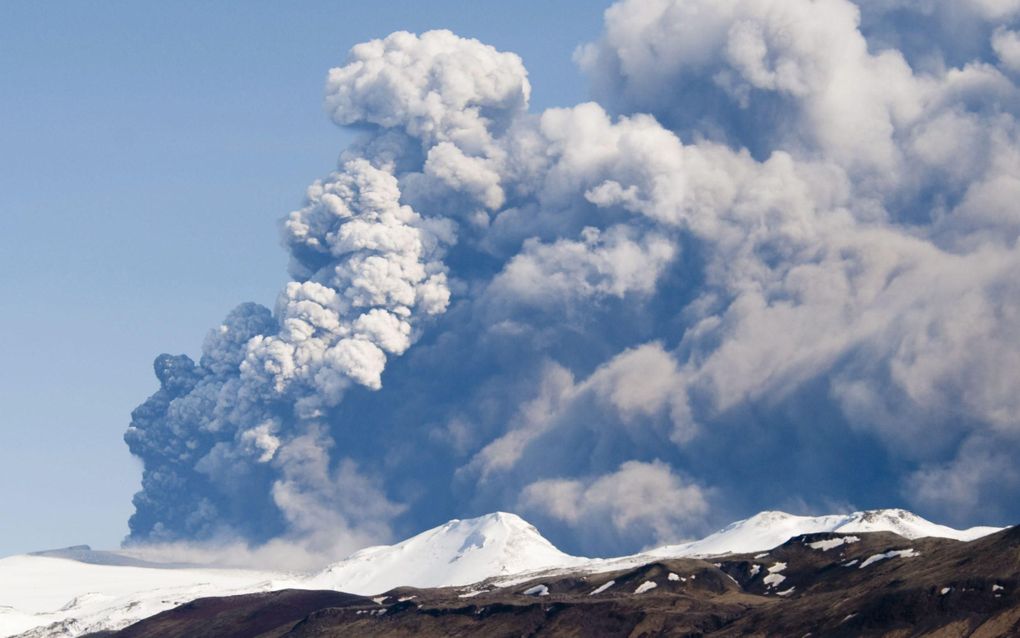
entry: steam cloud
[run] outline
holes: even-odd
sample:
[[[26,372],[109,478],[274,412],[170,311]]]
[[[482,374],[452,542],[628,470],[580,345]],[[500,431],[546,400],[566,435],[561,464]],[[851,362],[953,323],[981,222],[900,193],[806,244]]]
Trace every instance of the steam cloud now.
[[[576,53],[598,101],[536,114],[528,111],[530,87],[520,58],[448,32],[400,33],[356,46],[326,82],[326,108],[335,123],[364,131],[331,175],[309,187],[307,204],[283,222],[291,277],[274,310],[243,303],[207,336],[200,360],[162,355],[154,365],[161,389],[135,410],[125,440],[145,465],[129,540],[145,542],[239,538],[254,545],[290,542],[330,556],[457,517],[510,508],[530,517],[568,550],[607,554],[680,538],[766,507],[810,509],[904,505],[950,522],[1013,522],[1020,514],[1020,392],[1020,175],[1019,2],[975,0],[953,4],[872,0],[623,0],[606,11],[604,34]],[[910,37],[916,28],[939,37]]]

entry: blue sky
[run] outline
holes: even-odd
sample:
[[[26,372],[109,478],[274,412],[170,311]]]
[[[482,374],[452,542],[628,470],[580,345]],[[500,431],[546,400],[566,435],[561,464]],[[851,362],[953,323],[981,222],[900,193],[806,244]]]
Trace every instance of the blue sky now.
[[[279,246],[277,221],[299,205],[309,181],[331,170],[347,138],[322,111],[322,84],[327,70],[341,62],[352,44],[402,29],[418,31],[442,27],[518,52],[529,67],[535,107],[572,104],[584,98],[585,84],[570,58],[575,46],[599,33],[603,3],[577,0],[548,2],[428,2],[362,2],[245,3],[5,2],[0,7],[0,149],[0,291],[6,311],[0,315],[0,342],[6,365],[0,366],[0,485],[5,495],[0,518],[0,555],[77,543],[114,547],[124,535],[141,469],[121,441],[131,409],[158,386],[151,373],[152,357],[161,352],[196,354],[204,333],[240,301],[272,302],[286,278],[284,252]]]

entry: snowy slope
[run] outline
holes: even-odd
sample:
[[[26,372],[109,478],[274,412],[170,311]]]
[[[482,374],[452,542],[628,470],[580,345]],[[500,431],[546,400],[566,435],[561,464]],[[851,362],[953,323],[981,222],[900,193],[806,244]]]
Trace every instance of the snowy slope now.
[[[542,536],[533,526],[514,514],[499,512],[467,520],[454,520],[395,545],[363,549],[305,582],[311,588],[337,589],[352,593],[365,594],[380,593],[401,585],[420,587],[438,587],[470,584],[495,576],[502,576],[548,568],[581,566],[589,560],[564,554]]]
[[[93,557],[91,562],[49,556],[23,555],[0,559],[0,637],[16,635],[34,628],[40,628],[33,636],[75,636],[103,629],[116,629],[153,614],[203,596],[273,590],[292,585],[283,574],[253,571],[204,568],[161,568],[105,563]]]
[[[547,568],[581,565],[587,560],[561,553],[532,526],[514,514],[496,513],[474,519],[451,521],[396,545],[366,548],[316,574],[303,575],[146,563],[126,554],[76,549],[0,559],[0,637],[5,638],[33,628],[41,628],[33,636],[75,636],[102,629],[115,629],[199,597],[237,594],[286,588],[335,589],[358,594],[377,594],[401,585],[431,587],[469,584],[493,576]]]
[[[333,589],[364,595],[378,594],[402,585],[421,587],[462,586],[495,577],[500,585],[531,578],[538,572],[576,570],[594,572],[621,569],[667,557],[699,556],[766,551],[802,533],[891,531],[910,538],[933,536],[970,540],[998,530],[991,527],[957,530],[932,523],[903,510],[878,510],[844,515],[808,517],[768,511],[731,525],[699,541],[662,547],[630,556],[611,559],[590,559],[571,556],[560,551],[516,514],[496,513],[469,520],[454,520],[395,545],[366,548],[316,574],[300,575],[261,571],[149,563],[123,552],[97,552],[82,548],[0,559],[0,638],[17,635],[36,627],[31,637],[76,636],[103,629],[115,629],[199,597],[228,595],[286,588]]]
[[[911,539],[925,537],[937,537],[961,540],[972,540],[1000,530],[994,527],[976,527],[965,530],[959,530],[933,523],[907,511],[898,509],[863,511],[845,515],[798,516],[776,511],[766,511],[744,520],[733,523],[703,539],[693,542],[656,548],[644,554],[659,557],[703,556],[731,553],[747,553],[771,549],[798,535],[825,532],[847,533],[870,532],[892,532]]]
[[[1000,527],[980,526],[960,530],[933,523],[902,509],[888,509],[857,512],[848,516],[846,522],[833,531],[843,533],[882,531],[890,531],[910,539],[926,537],[949,538],[964,541],[970,541],[1000,531]]]
[[[590,559],[571,568],[593,573],[626,569],[664,558],[707,557],[729,554],[760,552],[772,549],[799,535],[824,532],[847,533],[876,532],[892,532],[911,539],[929,536],[968,541],[1002,530],[996,527],[976,527],[960,530],[933,523],[904,510],[896,509],[885,509],[857,512],[845,515],[799,516],[776,511],[766,511],[732,524],[700,540],[679,544],[663,546],[632,555],[605,559]],[[505,586],[529,580],[543,572],[562,573],[563,569],[552,568],[498,578],[494,585]]]

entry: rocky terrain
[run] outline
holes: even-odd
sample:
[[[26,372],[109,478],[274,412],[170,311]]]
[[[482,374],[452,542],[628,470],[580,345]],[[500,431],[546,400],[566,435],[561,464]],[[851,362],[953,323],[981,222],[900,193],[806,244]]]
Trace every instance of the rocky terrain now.
[[[401,587],[377,596],[359,596],[331,591],[288,590],[228,597],[203,598],[156,615],[117,632],[92,635],[125,638],[249,638],[357,636],[844,636],[929,636],[990,638],[1020,635],[1020,527],[1013,527],[967,542],[943,538],[909,538],[890,532],[824,532],[798,535],[772,550],[710,558],[654,558],[640,565],[638,561],[606,562],[489,579],[470,586],[418,589]]]

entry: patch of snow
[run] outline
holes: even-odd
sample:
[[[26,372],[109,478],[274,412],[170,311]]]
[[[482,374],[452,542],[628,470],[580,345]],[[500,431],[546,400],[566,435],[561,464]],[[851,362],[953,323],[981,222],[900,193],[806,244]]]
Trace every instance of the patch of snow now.
[[[750,571],[750,576],[754,577],[755,576],[761,571],[761,565],[757,564],[753,564]]]
[[[527,589],[522,593],[529,596],[545,596],[549,595],[549,590],[547,586],[543,584],[539,584]]]
[[[953,589],[950,587],[945,587],[940,590],[940,595],[945,595],[949,593]]]
[[[858,615],[857,613],[851,613],[846,616],[841,622],[841,624],[848,622],[850,620]]]
[[[891,550],[884,553],[872,555],[860,564],[859,568],[862,569],[877,562],[890,558],[898,557],[909,558],[921,555],[912,548],[909,548],[904,550]]]
[[[786,576],[776,573],[778,574],[769,574],[763,578],[763,582],[771,588],[773,588],[779,585],[786,580]]]
[[[634,594],[641,594],[651,590],[657,587],[657,584],[653,581],[649,580],[642,583],[635,589]]]
[[[777,592],[778,597],[779,596],[787,596],[793,593],[795,589],[795,587],[791,587],[788,589],[783,591]]]
[[[674,582],[681,581],[681,577],[678,574],[671,572],[668,575],[668,580]]]
[[[857,564],[859,561],[858,559],[854,559],[848,562],[847,562],[842,565],[844,567],[851,567]]]
[[[596,588],[596,589],[589,593],[589,595],[596,595],[601,593],[607,590],[615,584],[615,580],[611,580]]]
[[[458,598],[470,598],[484,593],[488,593],[489,590],[483,590],[472,590],[458,595]]]
[[[768,556],[771,552],[764,552],[756,555],[754,557],[755,560],[759,560],[763,558]]]
[[[404,602],[412,600],[416,598],[416,596],[412,595],[410,596],[406,596],[398,598],[398,602]]]
[[[847,544],[855,543],[860,541],[860,538],[856,536],[845,536],[832,539],[824,540],[808,543],[807,546],[815,550],[828,551],[831,549]]]
[[[778,562],[768,568],[768,574],[763,578],[763,582],[771,588],[774,588],[781,584],[787,578],[780,573],[787,568],[787,563],[783,562]]]
[[[993,592],[997,591],[1001,591],[1005,588],[997,584],[993,584],[992,589]]]
[[[387,596],[378,596],[380,597],[376,597],[372,598],[373,602],[374,602],[379,605],[380,605],[389,597]]]

